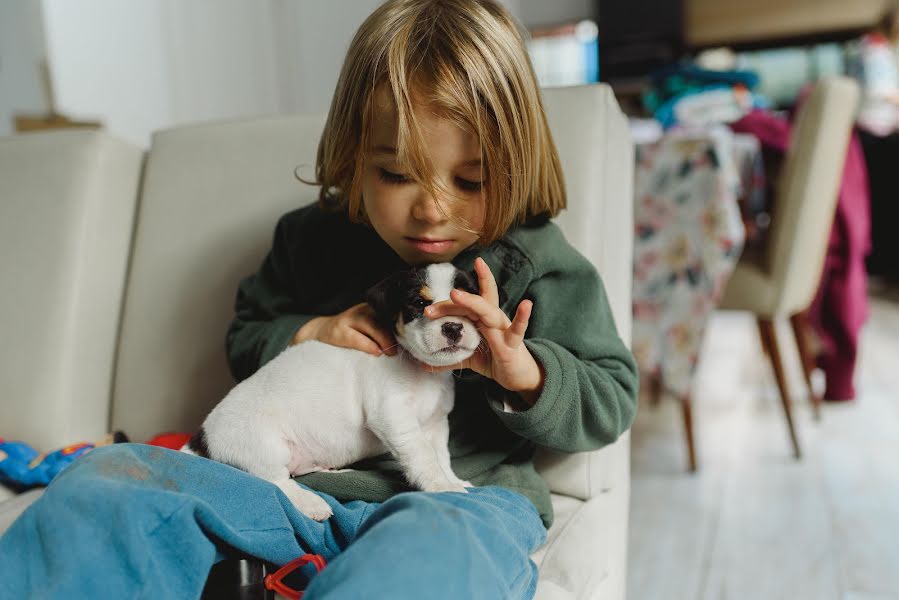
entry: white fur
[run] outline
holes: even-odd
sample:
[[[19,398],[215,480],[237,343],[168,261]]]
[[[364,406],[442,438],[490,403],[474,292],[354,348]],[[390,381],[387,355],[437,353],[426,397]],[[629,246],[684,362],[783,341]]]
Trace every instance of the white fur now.
[[[456,272],[455,267],[450,263],[442,263],[440,264],[430,265],[427,270],[427,282],[435,298],[448,299],[454,283]]]
[[[423,317],[406,324],[397,339],[408,352],[392,357],[370,355],[362,352],[311,341],[290,347],[232,390],[210,413],[203,425],[210,458],[227,463],[276,484],[301,512],[316,520],[326,520],[333,512],[322,498],[298,486],[290,476],[344,467],[357,461],[389,451],[397,458],[410,484],[422,490],[464,492],[467,484],[452,472],[447,444],[449,430],[447,417],[454,403],[454,386],[451,372],[431,373],[409,357],[436,365],[456,364],[472,354],[481,340],[472,322],[455,316],[432,320]],[[453,279],[453,265],[433,265],[427,268],[427,283],[435,301],[448,298]],[[462,338],[450,349],[440,326],[450,321],[463,323]]]

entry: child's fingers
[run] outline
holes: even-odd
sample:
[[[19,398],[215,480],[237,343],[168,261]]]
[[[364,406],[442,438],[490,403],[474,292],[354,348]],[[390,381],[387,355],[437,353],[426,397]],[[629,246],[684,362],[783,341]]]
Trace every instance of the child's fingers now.
[[[477,315],[473,313],[470,309],[462,305],[457,304],[450,300],[446,300],[428,306],[425,310],[425,314],[428,318],[433,319],[449,316],[464,316],[474,320],[478,319]]]
[[[475,261],[475,270],[478,276],[479,288],[479,293],[486,301],[494,306],[499,306],[499,298],[497,285],[494,277],[488,265],[482,258],[478,257]]]
[[[510,325],[510,321],[503,311],[482,296],[456,289],[451,291],[451,299],[457,304],[467,308],[477,316],[477,320],[485,327],[506,329]]]
[[[378,355],[382,352],[388,355],[392,355],[396,354],[396,342],[391,335],[385,332],[373,322],[367,321],[363,321],[355,326],[355,330],[373,341],[378,346],[379,350]]]
[[[354,329],[347,337],[345,346],[354,349],[362,351],[375,356],[380,356],[382,353],[382,349],[380,345],[368,336]]]
[[[533,303],[529,300],[525,300],[520,303],[516,311],[516,313],[511,325],[508,330],[507,339],[510,345],[516,345],[521,342],[527,329],[532,311]]]

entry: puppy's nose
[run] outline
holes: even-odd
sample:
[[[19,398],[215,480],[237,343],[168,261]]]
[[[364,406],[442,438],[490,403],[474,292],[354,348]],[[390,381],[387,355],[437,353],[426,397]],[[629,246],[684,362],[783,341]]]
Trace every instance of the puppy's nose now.
[[[458,322],[446,322],[441,327],[441,331],[446,338],[451,342],[455,343],[461,339],[462,335],[463,324]]]

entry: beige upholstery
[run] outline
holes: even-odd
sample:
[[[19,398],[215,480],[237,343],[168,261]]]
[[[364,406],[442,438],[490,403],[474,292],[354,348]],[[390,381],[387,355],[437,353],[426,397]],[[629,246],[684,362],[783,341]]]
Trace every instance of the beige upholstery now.
[[[293,175],[295,167],[312,164],[324,117],[281,117],[185,127],[155,134],[146,165],[121,335],[113,397],[112,426],[141,441],[161,431],[193,431],[233,384],[223,351],[226,329],[232,317],[236,288],[241,278],[257,269],[271,244],[275,221],[282,213],[314,200],[316,188],[298,182]]]
[[[774,322],[776,318],[789,317],[791,322],[814,415],[820,419],[820,396],[813,390],[812,375],[815,360],[809,347],[807,327],[804,311],[809,307],[818,287],[835,211],[848,143],[859,98],[858,85],[850,79],[837,77],[820,81],[800,109],[785,157],[772,212],[772,225],[763,255],[746,254],[739,260],[723,294],[719,308],[750,311],[755,315],[762,343],[776,379],[795,458],[801,458],[802,452],[792,413],[792,403]],[[692,450],[692,418],[688,410],[684,414],[691,461],[695,467]]]
[[[153,140],[144,175],[111,399],[111,427],[123,429],[136,441],[165,430],[191,431],[233,383],[225,365],[224,341],[238,279],[256,269],[269,245],[277,216],[314,198],[316,190],[295,180],[292,171],[309,177],[323,118],[289,116],[184,127],[158,133]],[[597,265],[605,281],[622,337],[629,340],[632,213],[632,148],[625,122],[609,89],[603,86],[546,90],[546,106],[562,160],[569,191],[569,212],[558,219],[570,241]],[[547,544],[534,556],[542,568],[538,599],[589,598],[624,600],[629,484],[629,442],[626,434],[616,444],[594,453],[567,455],[545,452],[540,458],[540,468],[551,484],[557,516]],[[34,400],[31,411],[40,412],[40,399]],[[0,406],[0,421],[9,409],[5,403]],[[68,443],[75,440],[59,437],[52,444]],[[0,524],[5,508],[0,504]]]
[[[53,133],[40,133],[0,139],[0,268],[4,291],[0,296],[3,342],[0,346],[0,436],[25,440],[42,449],[79,440],[99,439],[107,430],[116,340],[142,160],[141,150],[99,132],[69,131]]]
[[[728,283],[720,307],[724,309],[747,310],[763,318],[794,314],[806,309],[813,299],[820,277],[836,205],[846,151],[859,96],[858,85],[848,78],[836,77],[822,81],[810,95],[799,114],[784,161],[776,196],[771,229],[764,256],[760,260],[740,259]]]

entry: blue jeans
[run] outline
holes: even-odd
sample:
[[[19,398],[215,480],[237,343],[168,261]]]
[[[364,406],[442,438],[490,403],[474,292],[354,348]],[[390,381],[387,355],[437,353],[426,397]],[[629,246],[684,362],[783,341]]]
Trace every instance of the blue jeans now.
[[[93,450],[62,472],[0,539],[0,598],[199,598],[212,564],[237,551],[281,565],[307,552],[324,556],[329,565],[309,583],[305,599],[414,598],[486,598],[532,598],[537,584],[537,568],[528,557],[545,541],[545,530],[535,508],[523,495],[498,487],[473,488],[469,493],[402,493],[381,504],[356,501],[342,503],[322,493],[335,515],[322,524],[300,514],[276,486],[228,466],[182,453],[140,444],[120,444]]]

